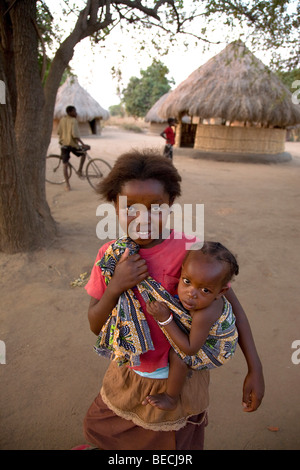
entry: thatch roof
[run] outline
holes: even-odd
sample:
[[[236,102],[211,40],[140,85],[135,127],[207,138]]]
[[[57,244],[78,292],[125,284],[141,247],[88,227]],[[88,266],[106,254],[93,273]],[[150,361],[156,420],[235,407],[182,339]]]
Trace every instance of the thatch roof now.
[[[171,91],[169,91],[160,97],[159,99],[152,107],[148,112],[144,118],[145,122],[162,123],[166,123],[167,119],[168,118],[162,118],[158,113],[162,105],[165,101],[168,96],[170,95]],[[190,117],[186,115],[180,118],[182,122],[189,123],[190,121]],[[167,116],[170,117],[174,117],[172,116]]]
[[[225,49],[196,70],[173,91],[169,95],[158,111],[161,118],[165,119],[171,116],[179,116],[183,113],[187,113],[192,116],[198,116],[205,119],[214,118],[221,118],[227,121],[235,121],[259,123],[270,126],[286,127],[300,123],[300,106],[292,103],[292,95],[278,77],[273,73],[258,59],[249,51],[240,40],[229,44]]]
[[[77,111],[77,118],[79,122],[84,122],[91,121],[96,118],[101,118],[106,121],[109,117],[109,112],[100,106],[100,105],[84,88],[80,86],[77,79],[69,76],[62,86],[60,86],[57,93],[54,114],[54,119],[60,119],[66,115],[66,107],[70,105],[75,106]]]
[[[167,121],[167,118],[163,118],[158,115],[158,110],[162,105],[171,92],[169,91],[160,97],[159,99],[152,107],[148,112],[144,118],[145,122],[155,122],[162,123]]]

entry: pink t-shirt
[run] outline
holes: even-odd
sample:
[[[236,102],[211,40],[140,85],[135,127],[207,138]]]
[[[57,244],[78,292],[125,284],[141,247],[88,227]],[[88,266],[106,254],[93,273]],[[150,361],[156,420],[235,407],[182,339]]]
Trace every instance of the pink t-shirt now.
[[[169,238],[162,241],[162,243],[151,248],[141,248],[139,252],[140,256],[146,261],[150,276],[163,285],[164,288],[172,295],[176,294],[178,282],[180,275],[182,263],[187,249],[196,239],[172,231]],[[155,349],[147,352],[141,355],[141,364],[133,369],[145,372],[152,372],[159,368],[167,366],[168,362],[168,354],[170,345],[157,323],[152,316],[147,313],[146,306],[137,289],[133,289],[140,302],[149,326],[153,343]],[[91,274],[90,279],[85,288],[90,296],[100,300],[106,287],[101,271],[99,266],[94,265]],[[99,251],[95,262],[102,258],[103,254],[112,242],[108,242],[101,247]]]

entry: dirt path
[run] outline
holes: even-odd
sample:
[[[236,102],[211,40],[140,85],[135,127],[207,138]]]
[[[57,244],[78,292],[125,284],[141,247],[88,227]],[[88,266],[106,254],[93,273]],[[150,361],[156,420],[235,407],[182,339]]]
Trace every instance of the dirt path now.
[[[241,391],[246,368],[244,359],[240,351],[228,365],[211,374],[211,401],[206,439],[206,449],[300,449],[300,416],[299,383],[300,365],[292,364],[293,340],[300,340],[299,293],[300,239],[299,235],[300,173],[300,143],[287,143],[286,149],[294,155],[292,162],[281,164],[250,164],[207,161],[175,156],[174,163],[182,174],[183,203],[205,203],[205,237],[222,241],[238,255],[241,270],[233,286],[248,315],[264,366],[266,382],[266,395],[262,406],[255,414],[244,414],[241,408]],[[82,287],[73,287],[69,284],[85,272],[89,273],[98,249],[103,242],[96,237],[96,208],[100,202],[86,181],[72,177],[73,190],[66,194],[62,187],[47,185],[47,197],[59,229],[58,239],[48,248],[32,254],[0,255],[1,277],[1,326],[0,339],[6,344],[6,364],[0,365],[0,410],[1,416],[0,449],[68,449],[83,442],[82,423],[85,412],[98,391],[107,363],[95,355],[91,348],[95,339],[89,328],[86,315],[89,298]],[[161,137],[119,131],[113,128],[105,128],[101,137],[83,139],[92,145],[92,156],[101,156],[113,163],[119,154],[133,147],[154,146],[162,148]],[[57,143],[54,138],[50,151],[56,151]]]

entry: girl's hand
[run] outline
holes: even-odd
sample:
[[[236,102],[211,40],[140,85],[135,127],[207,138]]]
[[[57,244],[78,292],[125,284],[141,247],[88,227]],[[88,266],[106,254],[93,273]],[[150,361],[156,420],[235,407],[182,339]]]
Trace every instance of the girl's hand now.
[[[171,311],[167,305],[163,302],[155,301],[150,301],[145,305],[147,305],[147,309],[148,313],[152,315],[157,321],[163,322],[165,321],[170,317]]]
[[[147,265],[144,259],[142,259],[138,253],[129,256],[129,248],[126,248],[124,252],[116,266],[114,273],[111,280],[109,284],[110,290],[113,289],[120,294],[127,290],[132,288],[140,282],[145,279],[149,276]]]
[[[248,372],[244,382],[243,393],[243,406],[245,412],[252,412],[256,410],[260,405],[264,395],[264,380],[262,372],[257,371],[253,372]]]
[[[148,272],[146,262],[137,253],[129,257],[129,249],[127,248],[116,265],[114,273],[103,294],[100,300],[95,298],[91,298],[88,314],[91,329],[97,336],[113,309],[116,305],[121,294],[125,291],[133,287],[144,279],[149,275]]]

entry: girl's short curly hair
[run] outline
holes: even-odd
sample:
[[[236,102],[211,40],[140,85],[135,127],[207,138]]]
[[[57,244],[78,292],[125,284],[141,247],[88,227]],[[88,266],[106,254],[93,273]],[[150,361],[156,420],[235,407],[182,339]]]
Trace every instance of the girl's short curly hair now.
[[[139,180],[144,181],[150,179],[159,181],[164,187],[165,191],[169,194],[171,204],[181,193],[181,177],[171,160],[161,155],[160,151],[153,149],[136,150],[134,149],[121,155],[116,161],[111,171],[97,186],[96,192],[109,202],[116,202],[117,196],[121,193],[122,187],[125,183],[131,180]]]

